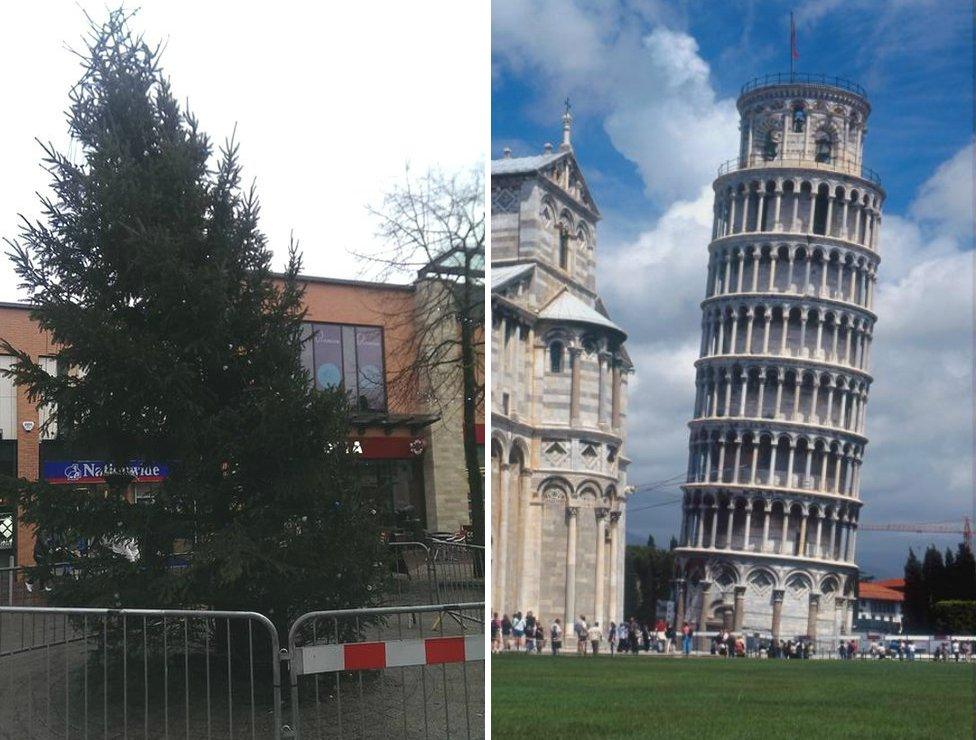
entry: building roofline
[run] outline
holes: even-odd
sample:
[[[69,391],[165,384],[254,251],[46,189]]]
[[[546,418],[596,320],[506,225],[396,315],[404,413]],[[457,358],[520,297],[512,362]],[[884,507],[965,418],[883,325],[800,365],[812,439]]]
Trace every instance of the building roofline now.
[[[415,291],[415,285],[411,283],[407,284],[391,283],[376,281],[337,278],[300,274],[296,276],[296,280],[300,282],[323,284],[328,284],[378,290],[399,290],[407,292],[411,292]],[[286,275],[283,273],[273,273],[273,277],[283,279]]]

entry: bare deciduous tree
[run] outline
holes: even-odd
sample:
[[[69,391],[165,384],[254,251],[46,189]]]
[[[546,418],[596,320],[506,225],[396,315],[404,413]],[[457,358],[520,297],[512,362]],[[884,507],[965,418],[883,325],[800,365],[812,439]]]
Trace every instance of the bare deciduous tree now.
[[[480,168],[448,175],[434,170],[413,179],[408,167],[404,180],[386,195],[381,206],[369,209],[379,224],[377,233],[388,246],[382,252],[356,255],[376,269],[381,280],[405,273],[416,275],[417,298],[412,315],[399,318],[412,324],[408,361],[394,374],[390,393],[404,399],[420,398],[433,410],[450,413],[460,400],[463,410],[463,443],[473,541],[484,543],[484,486],[476,433],[476,418],[484,403],[484,330],[485,222],[483,178]]]

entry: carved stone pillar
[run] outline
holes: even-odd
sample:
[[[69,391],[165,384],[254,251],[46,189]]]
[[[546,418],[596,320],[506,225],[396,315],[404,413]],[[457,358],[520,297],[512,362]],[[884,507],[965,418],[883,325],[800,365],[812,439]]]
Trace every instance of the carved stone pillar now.
[[[611,421],[612,427],[615,431],[620,428],[621,418],[621,371],[618,359],[614,360],[612,367],[612,416]]]
[[[681,578],[672,580],[675,600],[675,622],[673,626],[676,633],[679,634],[685,618],[686,581]]]
[[[606,522],[608,513],[606,509],[601,508],[596,510],[597,531],[596,544],[596,566],[595,589],[595,610],[594,619],[602,625],[606,623],[604,612],[605,579]]]
[[[622,614],[618,615],[616,611],[619,600],[618,596],[619,590],[618,572],[619,550],[621,543],[619,528],[620,512],[611,512],[609,516],[610,546],[609,587],[609,603],[606,608],[608,620],[616,620],[624,618]]]
[[[734,619],[732,629],[735,632],[741,632],[744,620],[744,613],[745,609],[744,605],[746,586],[736,586],[734,590]]]
[[[496,597],[493,604],[499,613],[505,613],[507,609],[506,599],[507,591],[507,577],[509,566],[507,559],[508,552],[509,514],[510,499],[509,490],[510,467],[509,463],[501,462],[499,470],[499,487],[500,532],[498,534],[498,544],[495,559],[495,566],[498,570],[496,581]]]
[[[575,426],[579,424],[580,416],[581,376],[580,362],[582,350],[578,347],[570,347],[569,351],[571,366],[571,388],[570,411],[570,424]]]
[[[812,640],[816,640],[817,636],[817,626],[820,596],[816,594],[811,594],[809,598],[809,605],[807,629],[807,634]]]
[[[530,510],[530,501],[532,497],[532,473],[531,469],[526,468],[521,471],[519,483],[519,504],[523,526],[522,535],[519,540],[519,571],[518,608],[527,610],[538,597],[539,592],[537,586],[533,592],[532,587],[535,585],[529,575],[530,564],[529,549],[532,538],[528,530],[528,525]],[[534,593],[535,599],[531,598]]]
[[[711,582],[704,580],[700,582],[701,592],[701,606],[699,614],[698,632],[704,632],[707,628],[707,612],[709,603]]]
[[[781,616],[784,593],[783,589],[774,589],[772,597],[773,601],[771,631],[773,640],[779,640],[780,636]]]
[[[573,624],[575,619],[576,558],[577,520],[578,508],[570,506],[567,510],[567,527],[568,533],[567,542],[565,591],[566,597],[564,618],[567,628]]]

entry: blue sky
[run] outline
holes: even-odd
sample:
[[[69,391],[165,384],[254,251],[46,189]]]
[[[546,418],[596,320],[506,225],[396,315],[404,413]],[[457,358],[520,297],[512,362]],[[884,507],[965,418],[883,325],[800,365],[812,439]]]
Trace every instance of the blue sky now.
[[[598,235],[599,287],[615,320],[627,329],[638,370],[630,407],[631,483],[646,483],[684,472],[688,421],[691,409],[707,243],[711,225],[710,184],[719,163],[735,155],[738,139],[734,101],[742,84],[756,75],[789,70],[789,11],[795,8],[800,56],[796,70],[846,77],[866,88],[872,107],[864,162],[878,172],[887,191],[873,363],[874,384],[868,408],[868,446],[862,478],[863,522],[940,522],[972,514],[972,221],[973,61],[971,8],[967,2],[843,0],[800,3],[754,2],[576,2],[495,0],[492,7],[492,157],[511,145],[514,157],[539,152],[546,141],[558,142],[562,99],[572,97],[574,116],[573,145],[603,217]],[[908,546],[954,546],[959,538],[862,532],[857,543],[864,571],[887,577],[899,573]],[[651,533],[663,542],[679,525],[678,490],[671,488],[635,497],[628,520],[628,538],[636,543]]]

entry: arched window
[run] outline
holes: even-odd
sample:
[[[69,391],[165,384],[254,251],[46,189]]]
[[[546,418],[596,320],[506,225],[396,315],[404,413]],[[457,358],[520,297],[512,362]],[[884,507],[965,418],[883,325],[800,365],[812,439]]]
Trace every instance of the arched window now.
[[[564,270],[569,270],[569,233],[565,228],[561,228],[559,234],[559,267]]]
[[[558,374],[563,372],[563,366],[564,348],[562,342],[554,341],[549,345],[549,360],[550,372],[554,374]]]
[[[825,135],[818,137],[816,142],[815,157],[815,161],[825,163],[831,163],[831,141],[829,137]]]
[[[792,114],[792,130],[796,133],[800,133],[804,131],[806,116],[805,110],[802,104],[797,104],[794,108]]]

